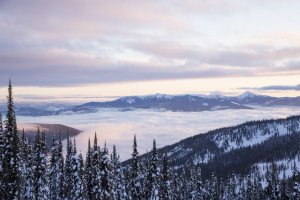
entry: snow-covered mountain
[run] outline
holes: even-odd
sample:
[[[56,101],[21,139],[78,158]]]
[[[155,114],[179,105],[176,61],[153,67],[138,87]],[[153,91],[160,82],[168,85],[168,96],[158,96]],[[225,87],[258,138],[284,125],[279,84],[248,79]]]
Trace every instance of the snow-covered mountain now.
[[[285,119],[254,121],[248,122],[235,126],[218,129],[194,136],[183,140],[175,144],[162,148],[158,150],[160,156],[167,152],[171,164],[177,169],[187,168],[190,166],[200,163],[202,170],[204,176],[209,177],[211,172],[215,170],[219,177],[226,177],[233,172],[243,174],[255,171],[258,167],[271,162],[273,159],[279,163],[288,160],[290,164],[294,161],[300,165],[300,116],[293,116]],[[282,166],[281,170],[285,169],[288,171],[292,165]],[[145,159],[148,154],[141,156],[141,159]],[[130,160],[123,163],[126,165]]]
[[[97,112],[99,108],[116,108],[122,111],[128,111],[138,109],[152,109],[160,111],[190,112],[212,111],[230,109],[254,109],[250,106],[300,106],[300,97],[284,97],[280,98],[263,95],[258,95],[248,91],[238,96],[232,97],[217,95],[172,95],[160,94],[140,96],[129,96],[120,98],[112,101],[102,102],[91,102],[75,106],[66,105],[62,106],[53,106],[49,105],[45,107],[31,105],[29,106],[17,106],[16,111],[17,115],[30,116],[42,116],[46,115],[69,114],[92,113]],[[1,106],[0,111],[1,113]]]
[[[118,108],[123,111],[134,109],[154,109],[163,111],[186,112],[212,111],[218,110],[231,109],[251,109],[250,107],[244,106],[237,103],[231,102],[230,100],[214,98],[207,98],[198,96],[188,95],[180,95],[176,96],[160,94],[155,95],[141,96],[134,96],[124,97],[113,101],[107,102],[93,102],[77,106],[72,108],[72,112],[80,112],[91,111],[97,108],[105,107],[108,108]]]

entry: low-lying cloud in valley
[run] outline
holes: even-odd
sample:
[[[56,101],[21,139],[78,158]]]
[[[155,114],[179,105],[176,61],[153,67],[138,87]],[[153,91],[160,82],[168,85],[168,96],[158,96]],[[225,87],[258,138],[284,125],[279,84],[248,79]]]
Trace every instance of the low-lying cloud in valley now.
[[[67,125],[83,131],[76,138],[77,147],[81,152],[85,154],[89,137],[93,143],[95,131],[97,133],[98,143],[103,147],[105,142],[111,151],[112,145],[115,144],[122,160],[130,158],[132,151],[132,142],[134,134],[137,134],[138,149],[141,154],[151,150],[152,146],[152,141],[155,137],[158,147],[172,144],[180,140],[197,134],[206,132],[217,128],[239,124],[249,120],[279,118],[291,115],[300,114],[300,110],[294,107],[286,108],[275,107],[271,108],[265,107],[258,107],[253,110],[232,110],[196,112],[162,112],[150,110],[140,110],[121,112],[116,109],[101,109],[96,113],[87,114],[59,115],[39,117],[28,117],[20,116],[16,118],[19,122],[52,123],[57,123]]]

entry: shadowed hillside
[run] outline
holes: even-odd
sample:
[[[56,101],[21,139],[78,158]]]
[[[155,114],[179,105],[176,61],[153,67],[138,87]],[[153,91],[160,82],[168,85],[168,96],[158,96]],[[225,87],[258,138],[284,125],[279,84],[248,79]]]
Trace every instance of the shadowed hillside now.
[[[51,145],[52,137],[54,134],[57,140],[59,137],[60,132],[62,136],[62,140],[66,139],[68,134],[69,134],[70,137],[74,137],[78,135],[82,131],[71,127],[60,124],[54,124],[36,123],[18,123],[18,129],[21,135],[23,128],[24,130],[25,136],[27,136],[30,141],[33,142],[37,132],[39,126],[41,132],[45,132],[46,140],[46,142],[49,148]]]

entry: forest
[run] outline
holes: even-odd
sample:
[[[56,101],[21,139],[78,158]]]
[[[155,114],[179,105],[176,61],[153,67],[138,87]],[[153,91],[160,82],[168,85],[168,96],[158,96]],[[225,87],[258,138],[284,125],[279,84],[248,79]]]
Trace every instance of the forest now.
[[[190,162],[188,166],[179,169],[170,162],[167,151],[160,156],[156,147],[156,140],[153,140],[153,147],[147,157],[141,158],[138,152],[136,136],[133,137],[132,158],[126,163],[121,163],[115,146],[110,154],[105,144],[102,148],[98,143],[96,133],[92,145],[90,139],[87,145],[88,150],[85,157],[77,151],[75,139],[67,137],[67,145],[63,148],[61,137],[57,141],[53,135],[51,147],[46,145],[45,133],[38,129],[34,141],[28,141],[23,131],[18,131],[14,109],[14,103],[11,82],[9,82],[7,101],[7,113],[3,123],[1,113],[0,116],[0,199],[34,199],[38,200],[51,199],[94,199],[113,200],[120,199],[133,200],[142,199],[161,200],[174,199],[210,199],[215,200],[222,199],[296,199],[300,199],[300,191],[299,172],[294,162],[291,178],[287,178],[284,173],[283,177],[279,178],[279,170],[273,158],[267,157],[272,163],[266,167],[266,174],[261,174],[257,171],[247,176],[239,176],[234,169],[243,168],[243,160],[232,164],[232,168],[223,168],[232,174],[227,177],[222,176],[218,177],[212,161],[208,163],[205,170],[210,172],[210,176],[202,177],[202,164]],[[298,137],[295,132],[286,140],[279,137],[273,138],[273,145],[282,144],[282,148],[291,140],[295,142],[294,148],[295,152],[287,156],[293,156],[299,153],[298,146]],[[248,152],[266,151],[260,146],[254,146],[240,150],[249,158]],[[225,160],[229,161],[228,155],[219,154],[212,160],[221,163]],[[63,154],[63,149],[66,148],[66,155]],[[235,156],[234,152],[231,152],[231,158]],[[279,153],[278,157],[284,156]],[[266,148],[270,148],[268,144]]]

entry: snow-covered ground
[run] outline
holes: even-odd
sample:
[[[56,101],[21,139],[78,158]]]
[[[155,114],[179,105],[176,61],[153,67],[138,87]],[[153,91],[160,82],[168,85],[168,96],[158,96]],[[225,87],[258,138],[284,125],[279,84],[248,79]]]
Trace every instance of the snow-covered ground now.
[[[31,117],[21,116],[17,117],[17,122],[38,123],[58,123],[73,127],[85,131],[76,137],[77,146],[82,153],[86,152],[89,137],[93,140],[95,131],[97,132],[98,140],[98,144],[103,146],[105,141],[110,149],[114,143],[123,160],[129,158],[132,152],[132,145],[133,135],[137,134],[138,149],[140,153],[145,153],[147,149],[151,151],[153,138],[157,139],[157,146],[162,147],[177,142],[182,139],[201,133],[221,127],[235,125],[248,121],[260,119],[282,118],[292,115],[300,114],[300,107],[294,107],[286,108],[280,107],[255,107],[255,110],[227,110],[196,112],[162,112],[151,110],[138,110],[121,112],[117,109],[110,109],[106,108],[100,109],[98,113],[67,115],[60,115],[37,117]]]

